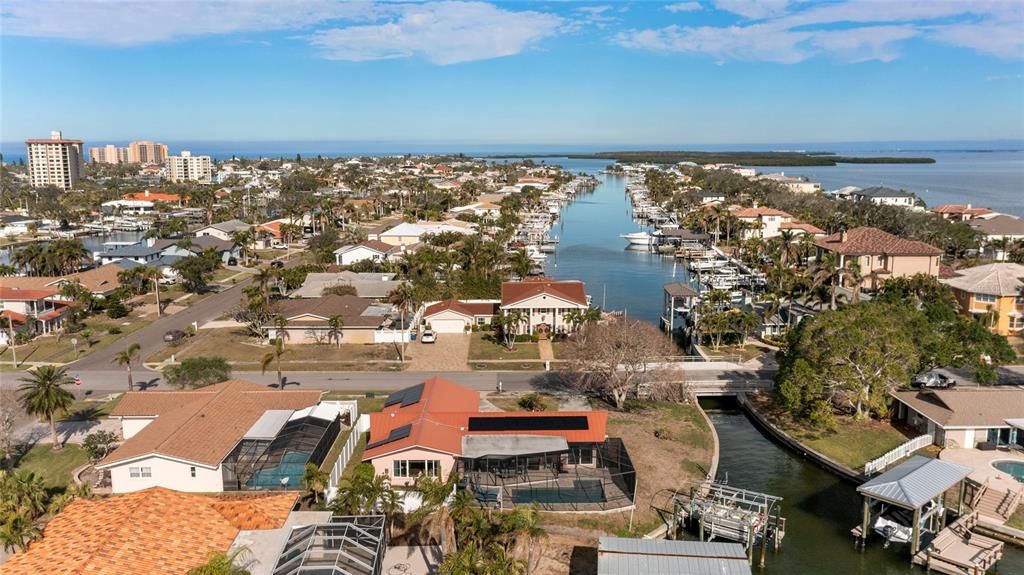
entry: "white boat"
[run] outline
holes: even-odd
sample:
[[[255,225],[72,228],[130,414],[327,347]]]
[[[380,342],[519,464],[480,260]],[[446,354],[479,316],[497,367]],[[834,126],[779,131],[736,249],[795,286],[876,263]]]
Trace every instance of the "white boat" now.
[[[705,271],[718,269],[728,265],[729,264],[728,260],[716,259],[703,259],[701,260],[695,260],[690,263],[690,269],[696,271]]]
[[[650,245],[652,241],[653,236],[646,232],[641,231],[628,234],[623,234],[619,236],[626,240],[630,245]]]
[[[911,540],[912,532],[911,527],[903,525],[897,522],[880,515],[875,521],[872,527],[874,531],[883,537],[889,543],[895,542],[898,543],[907,543]]]

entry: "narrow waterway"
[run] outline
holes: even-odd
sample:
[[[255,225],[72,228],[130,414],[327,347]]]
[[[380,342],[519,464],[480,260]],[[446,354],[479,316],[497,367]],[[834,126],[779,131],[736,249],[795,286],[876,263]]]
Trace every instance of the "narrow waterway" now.
[[[768,553],[764,570],[756,568],[754,573],[796,575],[890,575],[923,574],[923,570],[911,567],[905,547],[883,548],[879,539],[863,551],[856,549],[849,530],[860,521],[861,500],[852,486],[766,438],[743,414],[727,404],[716,404],[710,415],[721,440],[721,455],[718,479],[737,487],[762,491],[783,497],[783,514],[787,519],[787,534],[781,551]],[[560,164],[572,171],[595,174],[601,182],[593,193],[581,196],[563,211],[560,220],[550,234],[561,240],[556,253],[549,256],[546,268],[549,277],[583,280],[595,304],[611,310],[626,310],[629,315],[657,323],[660,316],[662,284],[672,281],[686,281],[686,272],[669,258],[625,249],[626,243],[618,235],[638,230],[631,218],[628,198],[624,195],[625,179],[598,173],[608,164],[604,161],[545,158],[546,162]],[[1024,575],[1024,551],[1009,546],[995,573]]]

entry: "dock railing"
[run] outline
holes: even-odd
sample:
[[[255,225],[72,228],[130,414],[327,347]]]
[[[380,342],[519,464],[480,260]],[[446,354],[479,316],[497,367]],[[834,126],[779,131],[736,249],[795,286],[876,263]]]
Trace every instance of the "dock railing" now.
[[[891,464],[934,442],[934,436],[931,434],[924,434],[908,441],[878,458],[866,463],[864,469],[864,475],[869,477],[877,473],[882,471]]]

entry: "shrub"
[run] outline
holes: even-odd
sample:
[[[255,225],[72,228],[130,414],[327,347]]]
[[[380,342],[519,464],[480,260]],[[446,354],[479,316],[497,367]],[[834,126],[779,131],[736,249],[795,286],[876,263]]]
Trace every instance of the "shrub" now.
[[[118,319],[126,316],[131,312],[130,308],[123,303],[120,299],[113,298],[106,304],[106,315],[112,319]]]
[[[668,440],[673,439],[672,432],[668,428],[660,427],[654,430],[654,436],[659,439]]]
[[[209,357],[200,356],[184,359],[179,365],[166,368],[163,373],[169,385],[183,389],[202,387],[225,381],[231,378],[232,368],[224,358],[215,356]]]
[[[123,332],[121,328],[117,326],[114,326],[108,329],[108,333],[111,335],[119,335]]]
[[[535,412],[538,411],[545,411],[547,407],[542,396],[535,392],[533,392],[519,399],[517,403],[519,407],[527,411]]]
[[[109,431],[101,430],[88,434],[83,441],[82,445],[92,461],[97,461],[105,457],[113,450],[117,440],[117,435]]]

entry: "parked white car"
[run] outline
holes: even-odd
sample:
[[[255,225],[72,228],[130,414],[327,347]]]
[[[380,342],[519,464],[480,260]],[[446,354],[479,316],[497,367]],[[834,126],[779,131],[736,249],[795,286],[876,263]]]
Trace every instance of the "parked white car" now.
[[[432,330],[425,330],[421,335],[421,342],[426,344],[427,343],[436,343],[436,333]]]

